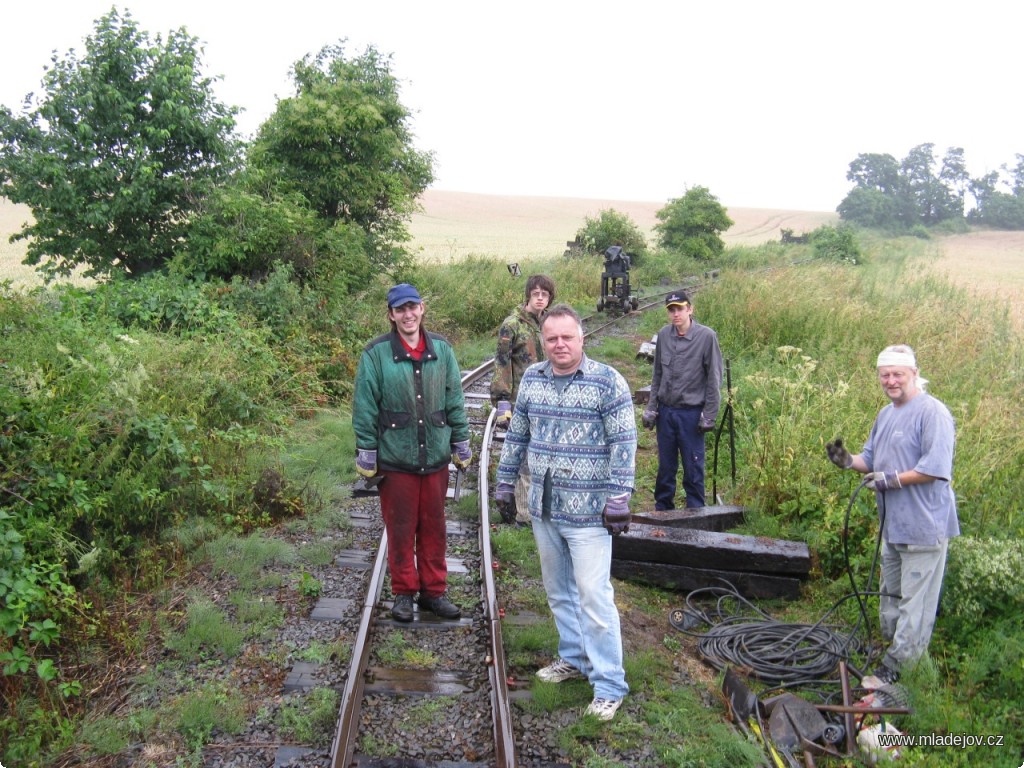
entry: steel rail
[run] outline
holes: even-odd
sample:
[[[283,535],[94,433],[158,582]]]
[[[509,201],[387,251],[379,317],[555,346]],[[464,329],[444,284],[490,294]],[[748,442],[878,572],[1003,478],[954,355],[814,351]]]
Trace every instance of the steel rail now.
[[[488,466],[488,452],[481,449],[481,489],[480,532],[482,595],[485,619],[488,623],[491,652],[487,660],[493,712],[496,765],[500,768],[515,768],[516,763],[505,659],[490,548],[486,474]],[[331,750],[331,768],[350,768],[354,762],[367,671],[372,649],[371,638],[387,567],[387,534],[385,529],[381,537],[362,608],[349,671],[339,707],[339,719]],[[493,358],[463,375],[461,384],[464,389],[478,381],[493,370]],[[492,427],[497,412],[491,411],[484,433],[484,444],[489,451]]]
[[[348,768],[353,762],[367,669],[371,651],[370,636],[375,623],[375,610],[382,591],[387,562],[387,530],[382,535],[363,606],[356,638],[353,645],[352,660],[341,701],[339,723],[332,746],[332,768]]]
[[[497,600],[497,592],[494,576],[495,564],[491,554],[490,535],[489,485],[490,450],[497,411],[491,410],[486,423],[480,453],[478,483],[480,506],[480,527],[481,569],[484,615],[488,626],[492,656],[488,660],[488,673],[490,678],[494,733],[496,767],[501,768],[513,768],[517,765],[507,678],[507,668],[501,628],[501,613]]]

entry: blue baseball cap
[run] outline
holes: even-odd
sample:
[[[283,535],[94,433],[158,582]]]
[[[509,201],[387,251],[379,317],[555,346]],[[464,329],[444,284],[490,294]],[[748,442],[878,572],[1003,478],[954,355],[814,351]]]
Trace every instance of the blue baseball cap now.
[[[416,288],[406,282],[395,286],[390,289],[387,296],[388,307],[393,308],[398,307],[410,302],[421,304],[422,300]]]

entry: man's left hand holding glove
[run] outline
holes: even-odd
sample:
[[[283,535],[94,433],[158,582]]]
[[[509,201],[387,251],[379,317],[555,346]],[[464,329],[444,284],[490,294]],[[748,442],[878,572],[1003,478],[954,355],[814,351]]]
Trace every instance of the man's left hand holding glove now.
[[[466,470],[469,466],[472,460],[473,455],[470,446],[469,439],[452,444],[452,460],[454,465],[460,470]]]
[[[613,496],[609,496],[606,501],[606,505],[603,514],[603,522],[610,535],[615,536],[628,531],[631,520],[631,514],[629,506],[629,493]]]
[[[865,484],[871,490],[881,492],[892,490],[896,490],[902,488],[898,473],[893,471],[887,472],[870,472],[865,475]]]

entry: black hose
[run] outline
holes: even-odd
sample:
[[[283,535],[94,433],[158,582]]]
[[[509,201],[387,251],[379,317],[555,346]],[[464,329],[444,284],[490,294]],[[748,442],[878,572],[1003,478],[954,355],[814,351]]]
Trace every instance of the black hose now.
[[[852,508],[860,492],[868,484],[866,479],[860,483],[851,496],[844,521],[843,550],[845,568],[853,590],[837,600],[814,625],[779,622],[758,608],[740,594],[732,584],[723,579],[723,586],[702,588],[688,593],[684,612],[710,626],[707,631],[701,632],[676,626],[679,630],[698,638],[698,649],[703,658],[718,670],[730,666],[748,671],[762,681],[782,687],[834,681],[838,660],[858,660],[867,652],[866,666],[871,664],[870,622],[865,598],[881,594],[870,589],[880,553],[882,529],[880,524],[866,590],[858,589],[851,565],[847,543]],[[847,632],[831,628],[825,623],[848,599],[857,599],[860,617],[854,627]],[[710,597],[714,600],[713,609],[701,609],[695,602]],[[866,644],[857,639],[863,623],[868,633]],[[880,507],[882,524],[884,524],[884,498]]]

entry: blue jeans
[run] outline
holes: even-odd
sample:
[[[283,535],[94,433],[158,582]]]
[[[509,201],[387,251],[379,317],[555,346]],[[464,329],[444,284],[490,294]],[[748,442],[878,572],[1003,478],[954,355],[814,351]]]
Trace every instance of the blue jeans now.
[[[534,517],[532,527],[538,550],[547,598],[559,635],[559,656],[580,670],[592,682],[595,698],[622,699],[629,691],[625,678],[619,614],[614,601],[614,591],[610,577],[612,538],[604,527],[579,527]]]
[[[657,438],[659,463],[655,487],[655,507],[658,511],[675,509],[676,477],[681,455],[683,468],[683,485],[687,508],[699,508],[705,506],[705,434],[700,431],[699,424],[702,409],[698,406],[682,408],[675,408],[662,405],[659,409],[657,419]]]

